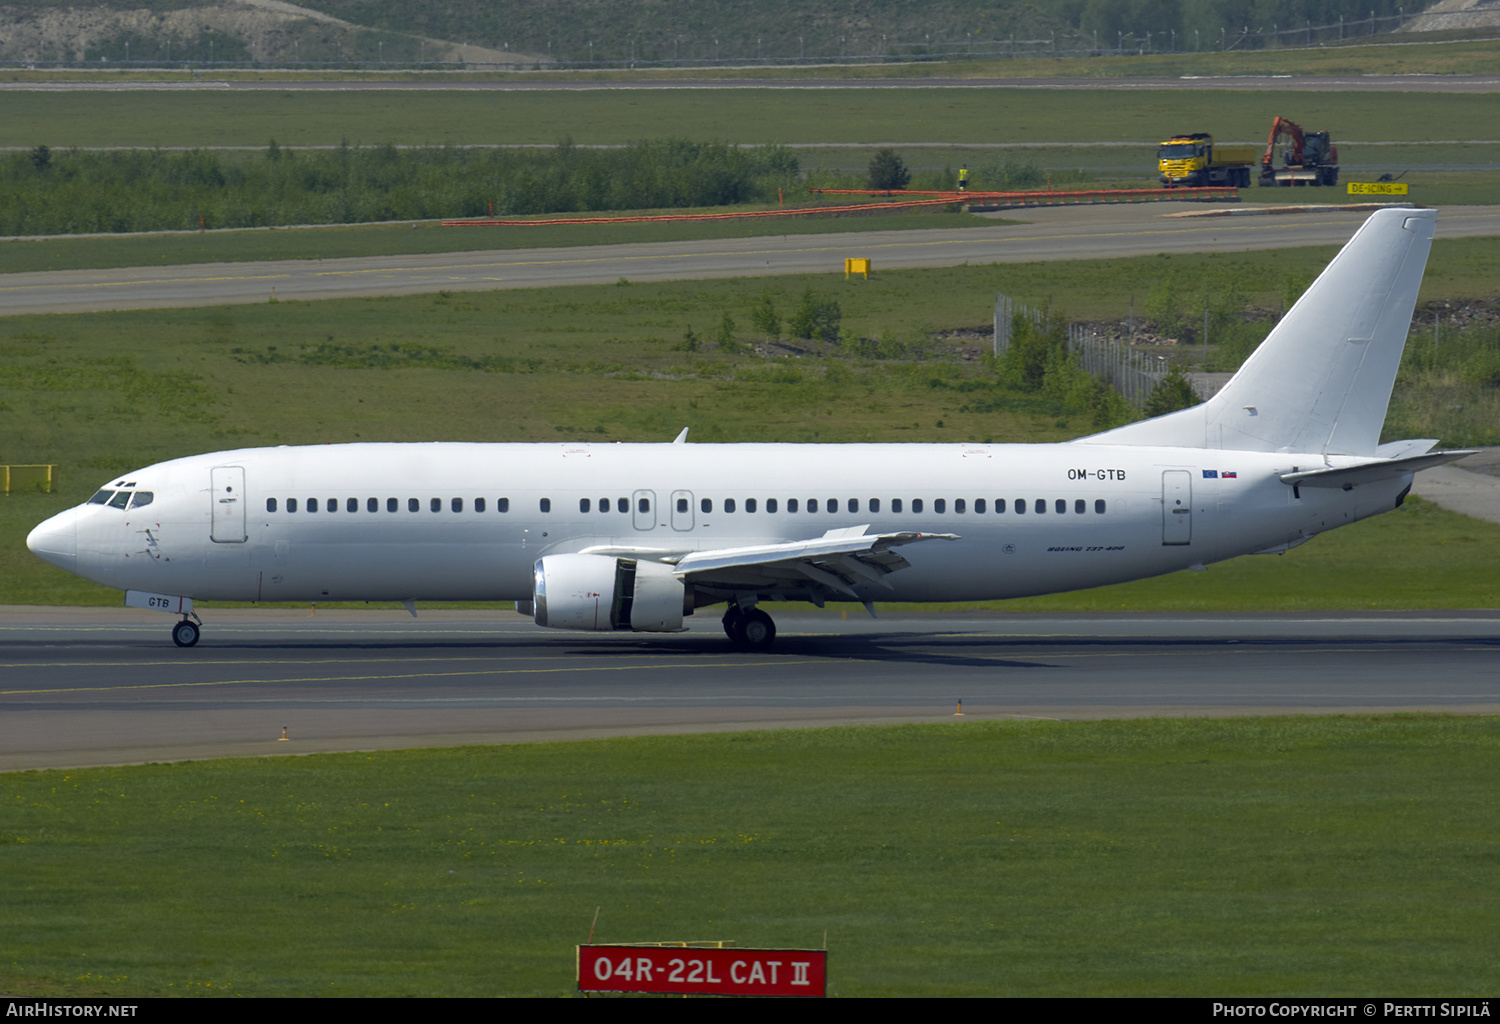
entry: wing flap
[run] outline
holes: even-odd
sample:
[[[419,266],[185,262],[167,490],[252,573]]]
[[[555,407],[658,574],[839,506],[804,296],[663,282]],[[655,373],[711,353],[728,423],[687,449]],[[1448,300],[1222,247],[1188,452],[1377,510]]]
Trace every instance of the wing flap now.
[[[928,540],[957,540],[958,535],[910,533],[866,534],[867,525],[829,531],[823,537],[802,541],[693,552],[680,559],[673,572],[677,577],[704,586],[755,588],[768,585],[813,585],[841,595],[858,598],[852,585],[870,581],[889,587],[882,577],[911,565],[893,548]]]

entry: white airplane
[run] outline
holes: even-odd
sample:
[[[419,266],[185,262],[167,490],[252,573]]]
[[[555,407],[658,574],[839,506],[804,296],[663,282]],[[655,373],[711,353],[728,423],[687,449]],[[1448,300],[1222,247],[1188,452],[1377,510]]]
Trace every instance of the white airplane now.
[[[1154,576],[1244,554],[1282,552],[1319,533],[1400,506],[1416,472],[1468,453],[1433,450],[1434,440],[1378,441],[1435,226],[1435,210],[1390,209],[1374,213],[1222,391],[1202,405],[1062,444],[687,444],[686,432],[662,444],[352,444],[235,450],[176,459],[125,474],[29,533],[28,548],[53,565],[125,592],[125,604],[182,615],[171,634],[178,646],[193,647],[201,632],[192,601],[398,601],[414,614],[416,601],[513,600],[542,627],[674,633],[698,607],[727,603],[723,626],[736,646],[763,649],[776,635],[765,601],[862,602],[978,601],[1062,591]]]

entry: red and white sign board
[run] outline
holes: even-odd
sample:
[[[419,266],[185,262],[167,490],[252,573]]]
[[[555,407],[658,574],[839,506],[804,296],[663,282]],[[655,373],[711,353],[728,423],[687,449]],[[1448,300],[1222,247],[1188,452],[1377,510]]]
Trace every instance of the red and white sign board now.
[[[579,945],[578,950],[578,986],[580,991],[759,996],[825,996],[826,951],[623,945]]]

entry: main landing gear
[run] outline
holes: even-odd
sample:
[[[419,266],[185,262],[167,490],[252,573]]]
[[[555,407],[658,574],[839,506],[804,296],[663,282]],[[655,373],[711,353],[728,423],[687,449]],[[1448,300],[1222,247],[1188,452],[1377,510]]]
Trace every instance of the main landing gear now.
[[[776,628],[774,622],[768,614],[757,608],[742,610],[738,604],[730,603],[722,621],[726,634],[737,648],[755,651],[768,649],[776,638]]]
[[[184,618],[172,628],[172,638],[177,647],[194,647],[200,638],[200,623],[188,618]]]

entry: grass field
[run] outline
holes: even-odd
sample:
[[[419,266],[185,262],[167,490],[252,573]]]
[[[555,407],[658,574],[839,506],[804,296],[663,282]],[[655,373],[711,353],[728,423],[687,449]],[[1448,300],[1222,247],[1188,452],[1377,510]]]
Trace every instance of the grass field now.
[[[710,88],[660,91],[388,92],[7,92],[7,115],[0,123],[0,146],[265,146],[273,137],[281,146],[355,144],[510,144],[553,145],[567,136],[580,146],[669,137],[742,143],[1023,142],[1159,142],[1166,132],[1207,129],[1223,139],[1264,139],[1278,113],[1334,134],[1337,141],[1413,143],[1490,138],[1494,97],[1480,94],[1138,90],[1027,90],[1000,104],[989,89],[714,90]]]
[[[1500,910],[1493,895],[1497,719],[1408,716],[993,723],[772,732],[208,762],[0,774],[0,861],[6,880],[6,954],[0,988],[14,995],[560,996],[573,990],[573,953],[600,907],[597,941],[728,938],[746,946],[820,947],[827,932],[831,995],[1342,996],[1491,995],[1499,984]]]

